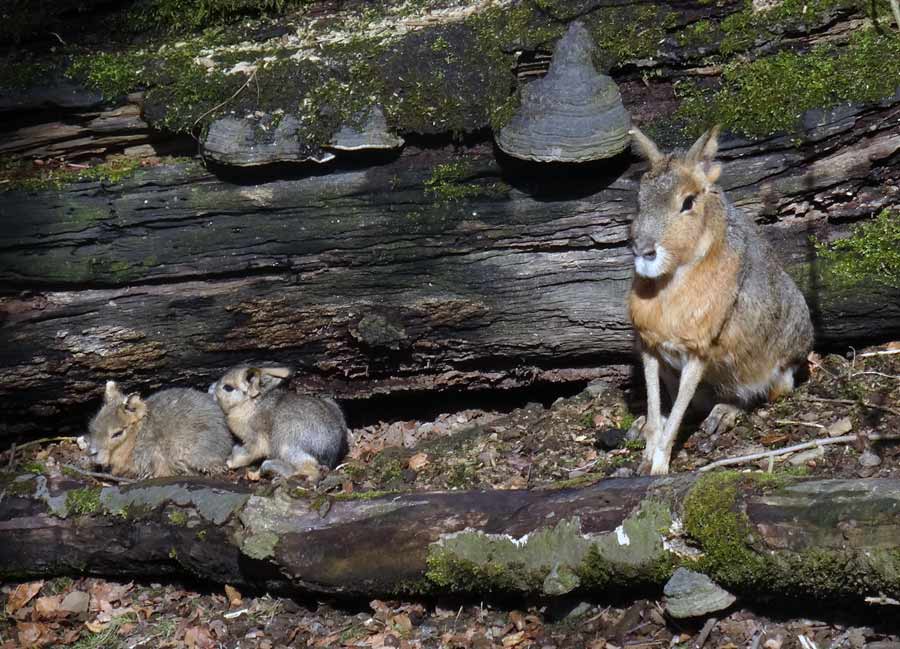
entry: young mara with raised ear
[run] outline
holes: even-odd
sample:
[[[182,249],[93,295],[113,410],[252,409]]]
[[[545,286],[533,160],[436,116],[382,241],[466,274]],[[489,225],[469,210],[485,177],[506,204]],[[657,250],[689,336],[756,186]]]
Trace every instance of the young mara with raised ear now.
[[[88,454],[95,463],[109,467],[113,474],[145,478],[187,474],[214,473],[226,470],[225,463],[232,446],[232,438],[221,410],[209,395],[192,389],[174,388],[157,392],[144,400],[137,394],[124,395],[114,381],[108,381],[105,388],[104,403],[89,425],[89,434],[85,440]]]
[[[813,329],[804,296],[778,263],[753,221],[735,208],[716,184],[722,168],[714,160],[718,147],[717,128],[705,133],[688,151],[665,155],[640,130],[632,128],[633,139],[650,166],[639,184],[639,212],[630,227],[635,273],[628,301],[629,313],[639,338],[647,390],[647,416],[643,431],[647,441],[642,468],[655,475],[668,473],[671,453],[682,418],[692,399],[702,407],[716,404],[703,426],[708,430],[732,423],[738,410],[762,398],[773,399],[794,389],[794,371],[804,363],[813,341]],[[661,374],[674,400],[668,419],[661,416],[660,379]]]
[[[235,445],[227,463],[229,469],[245,466],[264,458],[261,470],[287,476],[302,474],[316,481],[320,475],[319,464],[334,468],[346,449],[347,439],[347,428],[341,408],[332,400],[297,394],[283,388],[283,382],[293,374],[291,368],[280,366],[252,366],[242,365],[233,368],[209,388],[226,415],[229,427],[242,444]]]

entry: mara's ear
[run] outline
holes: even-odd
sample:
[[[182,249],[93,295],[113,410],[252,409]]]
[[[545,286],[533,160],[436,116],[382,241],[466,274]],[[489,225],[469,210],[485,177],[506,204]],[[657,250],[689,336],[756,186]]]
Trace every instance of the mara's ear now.
[[[259,396],[262,377],[262,371],[258,368],[252,367],[246,369],[243,376],[243,380],[246,385],[246,393],[252,398]]]
[[[266,376],[279,379],[287,379],[293,375],[293,368],[286,366],[270,366],[259,368],[259,371]]]
[[[687,163],[699,166],[709,183],[715,183],[718,179],[721,173],[721,165],[715,162],[715,157],[718,150],[718,139],[720,127],[716,125],[703,134],[691,147],[685,156],[685,160]]]
[[[147,409],[146,404],[138,393],[133,393],[123,398],[122,405],[122,411],[130,423],[140,420],[146,415]]]
[[[661,153],[655,143],[641,131],[637,127],[632,126],[629,132],[636,147],[640,155],[648,160],[652,166],[663,160],[665,156]]]
[[[690,148],[685,156],[685,160],[689,162],[695,162],[710,161],[714,159],[718,149],[718,138],[720,127],[716,125],[700,136]]]
[[[106,382],[104,396],[106,402],[118,402],[122,400],[123,396],[115,381],[110,380]]]

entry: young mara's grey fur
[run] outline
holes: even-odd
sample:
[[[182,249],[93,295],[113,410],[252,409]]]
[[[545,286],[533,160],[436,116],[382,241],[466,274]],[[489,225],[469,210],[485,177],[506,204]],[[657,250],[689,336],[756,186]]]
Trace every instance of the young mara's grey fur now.
[[[793,389],[795,369],[803,364],[812,345],[813,329],[804,296],[778,263],[774,254],[753,221],[734,207],[716,183],[722,168],[715,160],[718,144],[716,128],[704,135],[687,151],[664,156],[644,134],[633,128],[634,141],[652,166],[640,181],[638,214],[630,227],[636,272],[629,297],[629,312],[640,340],[648,397],[648,412],[644,432],[648,440],[643,463],[654,474],[667,473],[672,447],[682,418],[691,399],[715,406],[703,427],[708,431],[734,419],[738,407],[744,408],[762,397],[775,398]],[[659,378],[664,379],[675,402],[666,421],[660,414]]]
[[[103,406],[89,423],[89,434],[85,440],[89,456],[98,464],[109,467],[113,474],[144,478],[186,474],[223,472],[232,444],[232,438],[221,410],[209,395],[192,389],[176,388],[160,391],[143,400],[138,394],[124,395],[113,380],[106,383]]]
[[[291,368],[280,366],[254,366],[242,365],[231,369],[209,388],[226,415],[230,429],[243,443],[234,447],[227,463],[230,468],[246,466],[260,459],[266,459],[260,469],[285,475],[304,474],[315,480],[320,476],[319,464],[333,469],[345,452],[347,443],[347,428],[341,408],[333,400],[297,394],[288,390],[283,384],[292,374]]]

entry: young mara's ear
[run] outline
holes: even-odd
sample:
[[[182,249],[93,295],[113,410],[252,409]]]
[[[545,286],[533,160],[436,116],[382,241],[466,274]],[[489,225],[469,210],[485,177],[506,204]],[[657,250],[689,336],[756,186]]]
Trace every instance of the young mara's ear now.
[[[141,419],[146,415],[147,409],[146,404],[138,393],[133,393],[123,398],[122,405],[122,410],[130,423]]]
[[[263,367],[259,368],[259,371],[266,376],[279,379],[287,379],[293,375],[293,370],[291,367],[283,366],[270,366],[268,367]]]
[[[117,402],[122,400],[123,396],[115,381],[106,381],[104,397],[107,402]]]
[[[651,166],[656,164],[662,160],[665,156],[661,153],[655,143],[641,131],[637,127],[632,126],[629,132],[640,155],[648,160],[651,164]]]
[[[257,397],[260,393],[260,389],[262,374],[259,368],[252,367],[246,369],[244,373],[243,379],[246,384],[246,393],[252,398]]]

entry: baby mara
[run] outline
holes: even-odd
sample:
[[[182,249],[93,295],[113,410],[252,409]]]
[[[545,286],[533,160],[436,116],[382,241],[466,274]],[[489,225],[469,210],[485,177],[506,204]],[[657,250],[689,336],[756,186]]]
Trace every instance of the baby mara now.
[[[211,386],[208,395],[192,389],[176,388],[160,391],[143,400],[138,394],[124,395],[112,380],[107,383],[102,407],[92,420],[84,443],[94,463],[109,467],[113,474],[141,478],[223,472],[226,468],[238,468],[264,458],[263,470],[287,476],[301,473],[315,480],[320,476],[319,463],[333,468],[346,450],[347,429],[339,406],[332,400],[294,394],[281,385],[292,373],[291,368],[238,366]],[[233,432],[244,444],[233,445]]]
[[[662,154],[653,142],[637,129],[631,130],[637,147],[650,163],[650,170],[642,177],[639,190],[639,212],[630,229],[636,271],[628,300],[629,313],[639,338],[648,398],[647,416],[643,431],[646,441],[642,469],[656,475],[668,473],[671,454],[681,421],[689,404],[712,411],[702,427],[708,431],[733,422],[737,412],[762,397],[773,399],[794,389],[794,372],[804,363],[813,341],[813,328],[803,295],[777,262],[770,246],[763,240],[752,220],[737,210],[716,183],[722,168],[714,159],[718,148],[717,128],[703,135],[686,153]],[[661,416],[660,377],[674,401],[667,420]]]
[[[321,477],[320,464],[332,469],[347,450],[347,429],[343,414],[337,403],[332,400],[297,394],[288,390],[283,384],[293,373],[291,368],[283,366],[253,366],[241,365],[231,369],[209,389],[227,417],[228,427],[242,443],[235,445],[226,463],[229,468],[244,467],[263,458],[261,470],[288,476],[298,474],[305,475],[315,481]]]

